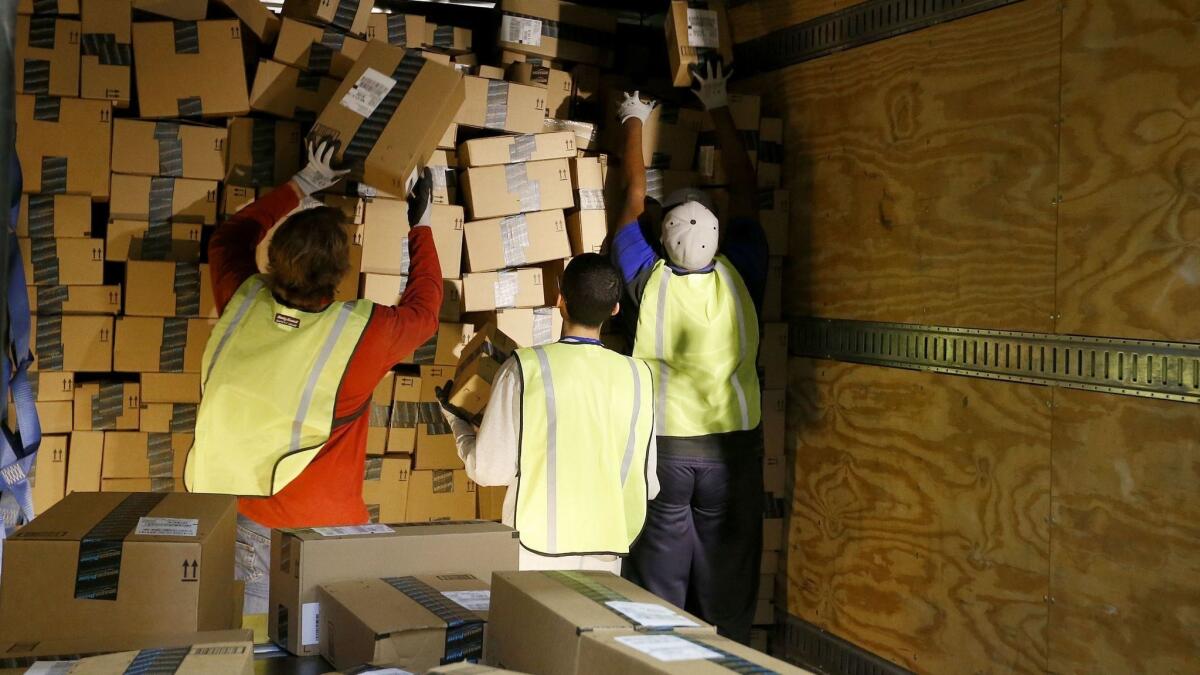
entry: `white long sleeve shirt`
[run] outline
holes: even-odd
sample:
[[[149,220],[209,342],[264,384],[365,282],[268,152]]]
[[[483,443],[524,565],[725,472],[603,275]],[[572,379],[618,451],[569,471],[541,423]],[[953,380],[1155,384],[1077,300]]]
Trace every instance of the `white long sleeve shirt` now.
[[[502,510],[502,524],[514,526],[519,464],[519,446],[521,435],[521,408],[523,396],[523,383],[514,356],[504,363],[494,379],[488,405],[478,432],[471,423],[444,411],[445,416],[455,436],[459,456],[465,464],[467,475],[480,486],[508,486]],[[541,556],[521,547],[519,569],[604,570],[619,573],[621,560],[616,556]],[[652,432],[647,456],[646,477],[648,500],[657,497],[660,487],[657,475],[657,446],[655,436]]]

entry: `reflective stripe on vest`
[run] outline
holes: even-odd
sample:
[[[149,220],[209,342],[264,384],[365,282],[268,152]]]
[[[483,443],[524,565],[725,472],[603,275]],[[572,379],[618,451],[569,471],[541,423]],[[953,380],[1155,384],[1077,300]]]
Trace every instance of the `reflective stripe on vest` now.
[[[676,275],[662,260],[658,262],[648,278],[640,311],[633,355],[651,362],[657,375],[655,395],[658,431],[660,436],[693,437],[754,429],[762,417],[756,362],[759,340],[758,315],[744,282],[724,256],[716,256],[712,272]]]
[[[336,397],[343,375],[369,319],[373,305],[367,301],[336,303],[321,312],[302,312],[276,302],[261,276],[254,276],[243,283],[220,318],[207,345],[202,365],[204,395],[198,410],[195,440],[185,467],[185,484],[190,491],[259,496],[275,494],[298,476],[323,448],[333,427]]]
[[[647,453],[654,427],[652,380],[648,365],[596,345],[557,343],[516,351],[523,383],[521,442],[515,523],[525,548],[546,555],[595,554],[626,554],[645,521],[647,495],[646,476]]]

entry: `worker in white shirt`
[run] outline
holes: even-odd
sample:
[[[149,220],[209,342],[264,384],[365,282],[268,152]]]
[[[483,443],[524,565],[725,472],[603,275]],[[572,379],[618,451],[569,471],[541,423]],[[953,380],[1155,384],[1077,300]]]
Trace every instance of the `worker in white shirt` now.
[[[604,255],[586,254],[574,258],[564,271],[557,306],[563,317],[563,337],[556,343],[516,350],[497,373],[479,430],[443,405],[443,412],[454,433],[468,476],[481,486],[508,486],[501,521],[521,532],[520,569],[597,570],[620,572],[621,561],[643,528],[648,500],[658,495],[652,373],[645,362],[621,355],[601,345],[599,328],[616,313],[623,288],[620,274]]]

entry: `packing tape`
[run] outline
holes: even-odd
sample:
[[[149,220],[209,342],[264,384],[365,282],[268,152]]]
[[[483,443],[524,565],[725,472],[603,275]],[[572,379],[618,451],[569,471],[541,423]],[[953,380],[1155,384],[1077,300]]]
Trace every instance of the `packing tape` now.
[[[34,285],[59,285],[59,278],[60,262],[58,257],[55,238],[38,238],[30,240],[31,254],[31,264],[33,268]]]
[[[54,49],[56,45],[57,16],[36,15],[29,17],[28,45],[30,48],[45,49]]]
[[[296,88],[311,92],[319,92],[322,76],[316,73],[301,72],[297,74],[296,83]]]
[[[36,287],[36,306],[34,311],[39,314],[62,314],[62,309],[63,303],[69,299],[69,287],[61,285],[55,285],[51,286],[40,286]]]
[[[775,141],[760,141],[758,144],[758,155],[757,159],[761,163],[782,164],[784,156],[783,151],[783,144]]]
[[[187,656],[191,651],[192,647],[178,647],[174,648],[155,648],[139,650],[124,672],[129,673],[174,673],[178,672]]]
[[[387,577],[384,581],[431,613],[446,625],[445,634],[443,663],[453,663],[466,660],[478,661],[482,657],[484,636],[485,621],[477,614],[455,602],[440,591],[414,577]],[[435,471],[435,485],[438,477]]]
[[[199,117],[203,115],[203,109],[201,97],[185,97],[177,99],[178,117]]]
[[[484,127],[490,129],[504,129],[507,119],[508,97],[509,86],[507,82],[500,80],[488,80],[487,100]]]
[[[91,414],[92,430],[112,430],[116,428],[117,419],[121,416],[124,406],[124,392],[125,386],[123,382],[100,382],[98,386],[97,394],[91,399]]]
[[[272,186],[276,184],[275,173],[276,123],[272,120],[254,119],[252,123],[251,142],[251,180],[255,186]]]
[[[749,151],[757,152],[760,142],[760,133],[758,129],[740,129],[738,133],[742,141],[745,148]]]
[[[172,237],[171,223],[174,213],[174,195],[175,179],[170,177],[158,176],[151,178],[147,210],[147,228],[142,239],[140,258],[147,260],[165,260],[170,256]],[[162,161],[162,145],[160,141],[160,164]],[[178,164],[182,168],[182,158]]]
[[[333,56],[335,49],[328,46],[322,42],[315,42],[310,46],[307,62],[307,71],[301,71],[307,74],[321,75],[329,73]]]
[[[418,404],[420,418],[419,422],[426,425],[426,431],[427,435],[447,435],[452,432],[442,413],[440,403],[436,402],[423,402]]]
[[[669,169],[671,165],[672,155],[665,152],[656,150],[652,154],[650,163],[648,168],[665,169]]]
[[[111,511],[98,521],[80,541],[74,592],[75,599],[104,600],[116,600],[117,596],[124,539],[134,531],[140,518],[149,514],[162,500],[164,494],[134,493],[126,497]]]
[[[553,314],[557,310],[554,308],[538,308],[533,310],[533,329],[532,334],[533,346],[537,346],[554,342],[553,327],[554,327]]]
[[[172,251],[172,224],[168,221],[157,221],[147,223],[147,227],[143,232],[140,242],[141,246],[137,253],[137,258],[143,260],[168,260]]]
[[[425,59],[418,50],[407,50],[400,62],[390,75],[396,82],[371,115],[361,123],[343,152],[344,159],[356,163],[364,162],[371,151],[419,72],[424,65]]]
[[[27,217],[27,236],[32,237],[54,237],[55,199],[53,195],[45,194],[28,194],[26,211]]]
[[[173,286],[176,300],[175,312],[176,316],[198,316],[200,309],[200,273],[198,264],[186,263],[175,263],[175,269]]]
[[[517,272],[501,271],[497,273],[497,280],[494,284],[494,305],[496,309],[509,308],[515,306],[517,297],[519,290],[519,276]]]
[[[525,251],[531,244],[528,228],[527,217],[523,214],[500,218],[500,229],[504,267],[514,267],[522,265],[526,262]]]
[[[661,169],[646,169],[646,195],[662,203],[664,197],[664,175]]]
[[[34,120],[52,122],[58,122],[60,117],[61,101],[61,97],[51,96],[36,96],[34,103]]]
[[[535,135],[529,134],[523,134],[515,137],[509,145],[509,162],[524,162],[529,160],[533,155],[537,147],[537,139]]]
[[[406,16],[402,14],[389,14],[386,21],[387,29],[387,42],[394,46],[407,46],[407,25]]]
[[[154,124],[153,136],[158,145],[158,176],[167,177],[183,177],[183,144],[180,135],[180,125],[176,123],[157,120]]]
[[[150,479],[174,478],[174,451],[171,433],[147,433],[147,458],[149,466],[149,475]]]
[[[386,404],[380,404],[372,402],[369,413],[369,427],[378,428],[387,428],[391,414],[390,406]]]
[[[174,403],[172,407],[170,423],[170,431],[173,433],[195,433],[197,414],[198,405],[194,404]]]
[[[415,428],[420,420],[420,403],[410,402],[394,401],[389,424],[389,428],[404,429]]]
[[[189,320],[185,318],[168,317],[163,319],[162,338],[159,354],[159,372],[183,372],[185,351],[187,339]]]
[[[59,14],[59,9],[58,0],[33,0],[33,12],[35,15],[42,14]]]
[[[364,472],[363,481],[376,481],[380,480],[382,473],[383,457],[367,457],[364,466]]]
[[[412,363],[416,365],[432,365],[436,355],[438,339],[438,334],[436,331],[433,336],[415,350],[412,359]]]
[[[579,208],[582,210],[603,210],[606,208],[603,190],[594,188],[581,188],[577,192]]]
[[[352,32],[353,24],[355,18],[357,14],[360,2],[359,0],[338,0],[335,14],[330,23],[334,26],[348,32]]]
[[[64,363],[64,350],[62,339],[61,315],[44,315],[38,314],[36,318],[36,343],[35,347],[38,367],[40,371],[62,371]]]
[[[400,293],[402,295],[407,285],[407,280],[406,278],[409,273],[411,265],[411,261],[409,243],[406,237],[401,246],[400,264],[399,266],[403,281],[401,282]]]
[[[96,56],[100,65],[132,66],[132,51],[131,44],[117,42],[115,33],[83,33],[81,41],[81,51],[83,56]]]
[[[156,478],[152,477],[150,480],[150,489],[152,493],[161,494],[169,493],[175,491],[175,480],[173,477],[163,478]]]
[[[30,59],[26,58],[23,63],[22,82],[22,91],[26,93],[43,94],[48,93],[49,89],[50,61],[43,59]]]
[[[548,87],[549,81],[550,68],[537,64],[531,64],[531,81],[537,85],[544,87]]]
[[[757,675],[781,675],[776,671],[751,662],[741,657],[689,635],[677,633],[671,633],[672,636],[686,641],[706,650],[717,653],[720,658],[710,659],[705,659],[705,663],[721,667],[732,672],[745,674],[750,673]]]
[[[526,163],[517,164],[509,164],[504,166],[506,189],[508,193],[517,197],[520,203],[521,212],[539,211],[541,204],[539,183],[528,179]]]
[[[68,158],[64,156],[43,156],[41,170],[41,192],[51,194],[63,194],[67,192],[68,174]]]
[[[432,478],[432,492],[436,494],[450,494],[454,492],[453,470],[434,470]]]
[[[603,31],[576,25],[568,24],[535,16],[514,12],[504,11],[503,15],[536,21],[541,24],[541,33],[544,37],[581,43],[590,46],[609,44],[612,40],[612,35]]]
[[[450,25],[437,25],[434,31],[433,42],[433,46],[446,49],[452,49],[454,46],[454,26]]]
[[[543,571],[543,575],[557,581],[580,595],[593,601],[611,611],[637,627],[643,627],[643,623],[633,617],[627,616],[611,606],[608,602],[629,602],[628,598],[621,593],[602,584],[593,576],[586,572],[578,571]]]
[[[173,21],[174,45],[174,50],[176,54],[200,54],[200,45],[197,22],[193,21],[178,21]]]

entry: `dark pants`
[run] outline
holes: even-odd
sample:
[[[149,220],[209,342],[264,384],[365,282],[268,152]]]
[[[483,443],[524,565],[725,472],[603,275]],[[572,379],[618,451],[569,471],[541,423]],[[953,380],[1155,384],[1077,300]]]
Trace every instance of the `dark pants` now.
[[[723,459],[659,455],[658,474],[662,491],[649,505],[645,527],[624,566],[624,576],[662,598],[716,625],[722,635],[747,644],[756,608],[762,545],[763,489],[762,458],[756,455]]]

